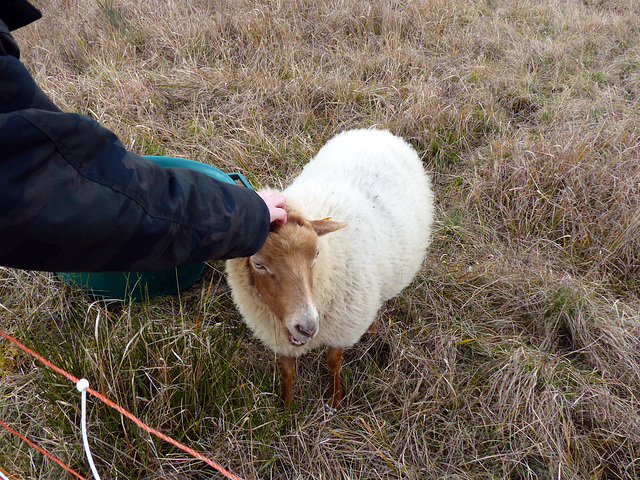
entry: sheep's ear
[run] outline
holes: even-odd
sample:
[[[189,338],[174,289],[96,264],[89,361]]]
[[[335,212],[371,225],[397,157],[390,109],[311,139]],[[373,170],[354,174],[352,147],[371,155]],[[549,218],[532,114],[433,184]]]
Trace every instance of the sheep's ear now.
[[[316,220],[310,221],[311,226],[318,236],[322,236],[324,235],[346,227],[349,224],[345,222],[339,222],[333,221],[329,219],[322,219],[320,220]]]

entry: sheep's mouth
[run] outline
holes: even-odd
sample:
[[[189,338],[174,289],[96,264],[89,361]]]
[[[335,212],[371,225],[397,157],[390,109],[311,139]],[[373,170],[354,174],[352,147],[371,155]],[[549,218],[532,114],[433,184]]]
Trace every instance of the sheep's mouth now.
[[[308,341],[303,341],[297,340],[290,332],[289,334],[289,342],[294,346],[302,346],[306,344],[307,342]]]

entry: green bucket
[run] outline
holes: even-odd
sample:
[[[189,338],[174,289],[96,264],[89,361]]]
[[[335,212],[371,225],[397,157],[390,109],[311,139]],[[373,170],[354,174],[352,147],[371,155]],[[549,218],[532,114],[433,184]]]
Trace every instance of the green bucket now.
[[[66,283],[87,292],[97,299],[123,301],[127,300],[139,301],[165,295],[171,295],[187,288],[196,282],[201,276],[205,268],[205,263],[185,265],[158,272],[112,272],[90,273],[56,273]],[[214,167],[199,162],[179,158],[160,156],[146,156],[144,157],[164,167],[180,167],[198,171],[218,180],[232,184],[239,182],[247,188],[252,188],[240,173],[225,173]]]

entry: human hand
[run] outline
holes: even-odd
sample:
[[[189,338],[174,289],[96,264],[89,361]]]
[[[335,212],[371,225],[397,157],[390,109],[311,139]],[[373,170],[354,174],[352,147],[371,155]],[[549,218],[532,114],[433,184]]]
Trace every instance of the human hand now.
[[[272,191],[267,190],[258,192],[257,193],[267,205],[270,216],[270,222],[275,222],[279,225],[286,223],[287,215],[285,208],[286,204],[286,200],[283,195]]]

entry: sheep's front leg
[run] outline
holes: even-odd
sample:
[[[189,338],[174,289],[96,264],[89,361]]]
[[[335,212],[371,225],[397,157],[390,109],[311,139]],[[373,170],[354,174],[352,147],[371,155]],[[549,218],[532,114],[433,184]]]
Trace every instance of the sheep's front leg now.
[[[280,362],[281,372],[281,393],[281,400],[284,406],[288,408],[292,406],[292,389],[293,379],[295,375],[296,361],[295,357],[281,356]]]
[[[338,408],[341,406],[343,395],[343,391],[341,386],[339,372],[341,367],[343,351],[343,348],[328,347],[327,362],[331,378],[330,380],[329,397],[330,395],[329,405],[333,408]]]

